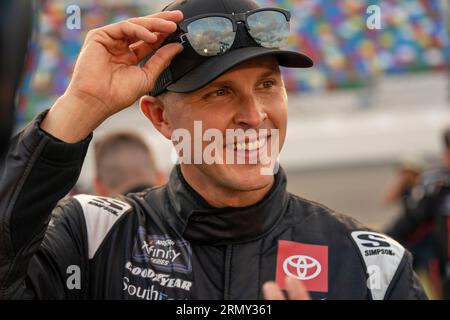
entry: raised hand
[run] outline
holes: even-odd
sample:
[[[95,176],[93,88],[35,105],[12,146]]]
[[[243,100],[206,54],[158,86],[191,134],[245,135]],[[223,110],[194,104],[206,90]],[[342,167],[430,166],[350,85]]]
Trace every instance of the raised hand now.
[[[160,47],[168,35],[176,30],[176,22],[183,20],[182,11],[166,11],[143,17],[133,18],[89,31],[77,61],[71,81],[64,95],[58,99],[42,123],[41,128],[62,140],[69,142],[75,142],[84,138],[105,120],[112,115],[130,106],[140,97],[151,91],[158,77],[171,61],[183,48],[181,44],[173,43]],[[155,50],[155,54],[142,67],[138,66],[139,61]]]

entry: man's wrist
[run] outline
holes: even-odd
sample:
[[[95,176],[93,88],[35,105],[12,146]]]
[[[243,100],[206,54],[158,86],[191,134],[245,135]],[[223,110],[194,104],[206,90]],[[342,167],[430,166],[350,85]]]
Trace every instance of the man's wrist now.
[[[49,111],[40,126],[41,129],[55,137],[67,143],[76,143],[83,140],[99,126],[107,117],[100,112],[102,108],[96,108],[96,105],[91,105],[73,95],[65,94],[58,99]]]

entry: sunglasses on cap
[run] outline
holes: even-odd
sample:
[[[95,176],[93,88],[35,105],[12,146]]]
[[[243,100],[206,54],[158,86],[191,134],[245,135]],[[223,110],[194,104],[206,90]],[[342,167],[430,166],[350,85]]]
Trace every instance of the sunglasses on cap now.
[[[243,24],[253,40],[259,45],[266,48],[280,48],[287,44],[290,31],[290,21],[291,15],[289,11],[277,8],[262,8],[243,13],[231,14],[215,13],[209,14],[199,15],[185,20],[178,24],[179,28],[178,33],[178,41],[183,44],[187,41],[198,55],[205,56],[214,56],[222,54],[228,51],[235,42],[238,24]]]

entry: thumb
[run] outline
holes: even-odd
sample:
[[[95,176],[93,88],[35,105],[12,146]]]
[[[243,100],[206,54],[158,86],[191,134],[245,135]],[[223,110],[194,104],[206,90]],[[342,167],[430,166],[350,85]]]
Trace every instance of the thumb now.
[[[183,45],[176,43],[172,43],[159,48],[145,64],[142,69],[146,73],[149,84],[149,92],[154,86],[156,81],[160,75],[170,64],[173,58],[179,53],[183,50]]]
[[[288,294],[290,300],[310,300],[310,297],[308,292],[305,286],[302,282],[292,277],[288,276],[285,281]]]

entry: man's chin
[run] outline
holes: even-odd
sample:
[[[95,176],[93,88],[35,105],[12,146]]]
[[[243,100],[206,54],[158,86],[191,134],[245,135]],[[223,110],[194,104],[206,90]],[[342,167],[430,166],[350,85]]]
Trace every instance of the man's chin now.
[[[247,164],[234,164],[232,165],[224,165],[223,168],[226,179],[228,183],[226,184],[233,184],[235,188],[243,192],[247,191],[251,191],[263,189],[273,182],[274,176],[272,175],[267,175],[263,174],[265,166],[257,164],[253,165]]]

